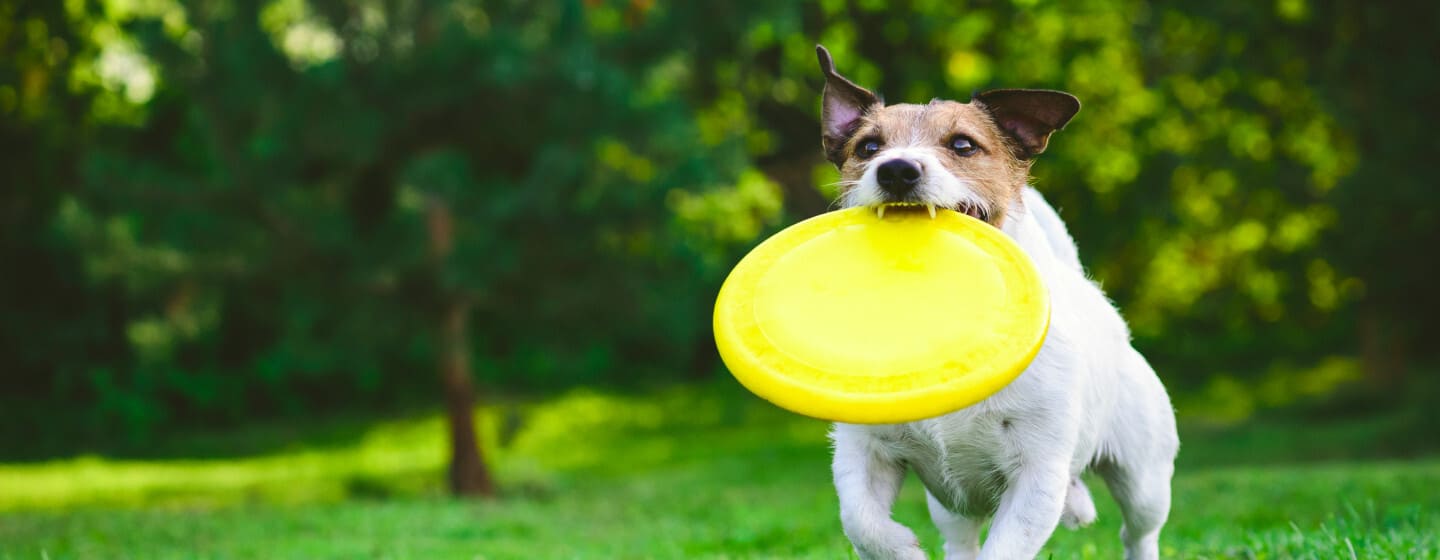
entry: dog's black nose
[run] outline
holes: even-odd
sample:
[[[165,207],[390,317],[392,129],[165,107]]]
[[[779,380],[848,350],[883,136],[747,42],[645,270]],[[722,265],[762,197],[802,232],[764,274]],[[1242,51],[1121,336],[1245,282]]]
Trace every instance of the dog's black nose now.
[[[894,159],[883,163],[878,167],[876,176],[878,184],[883,190],[892,195],[904,195],[913,190],[920,182],[922,175],[919,166],[910,160],[902,159]]]

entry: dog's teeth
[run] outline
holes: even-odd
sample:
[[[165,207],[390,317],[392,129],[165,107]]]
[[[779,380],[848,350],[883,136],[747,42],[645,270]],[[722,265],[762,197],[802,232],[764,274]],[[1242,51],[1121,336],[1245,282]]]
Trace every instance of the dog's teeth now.
[[[877,218],[883,219],[885,211],[885,205],[881,205],[876,207]]]
[[[932,219],[936,218],[937,213],[936,208],[934,204],[926,204],[927,209],[930,217]]]

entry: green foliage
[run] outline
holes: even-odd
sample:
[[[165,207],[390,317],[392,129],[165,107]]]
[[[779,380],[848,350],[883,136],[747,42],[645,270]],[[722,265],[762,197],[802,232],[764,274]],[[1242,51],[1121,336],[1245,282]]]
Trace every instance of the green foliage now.
[[[487,388],[540,392],[578,384],[638,384],[717,371],[708,328],[711,299],[728,267],[754,241],[788,221],[824,210],[833,177],[818,150],[816,41],[831,48],[845,73],[898,101],[922,101],[996,86],[1053,87],[1077,93],[1086,107],[1036,166],[1036,185],[1062,210],[1093,273],[1132,319],[1137,340],[1178,392],[1205,395],[1266,394],[1220,416],[1291,400],[1323,377],[1328,392],[1359,377],[1332,367],[1364,351],[1364,362],[1434,359],[1434,347],[1415,343],[1440,303],[1424,283],[1434,265],[1411,254],[1440,240],[1424,163],[1434,150],[1422,126],[1436,121],[1430,39],[1435,7],[1393,8],[1343,0],[1169,7],[1128,0],[990,2],[862,1],[704,3],[307,0],[170,1],[0,0],[0,260],[1,454],[39,456],[88,448],[141,451],[178,426],[234,425],[256,418],[403,406],[433,394],[436,307],[452,293],[472,300],[476,374]],[[454,251],[438,263],[427,245],[426,211],[436,204],[454,213]]]

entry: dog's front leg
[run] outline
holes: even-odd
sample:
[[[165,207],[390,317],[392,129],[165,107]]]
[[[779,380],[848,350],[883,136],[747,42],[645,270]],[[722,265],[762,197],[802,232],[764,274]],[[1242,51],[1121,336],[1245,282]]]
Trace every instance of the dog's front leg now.
[[[926,558],[914,533],[909,529],[891,519],[892,506],[898,494],[904,474],[902,466],[878,453],[871,437],[858,427],[837,425],[834,432],[835,452],[833,464],[833,474],[839,500],[843,531],[862,560],[922,560]]]
[[[1024,465],[1014,473],[1009,486],[1002,496],[990,533],[984,543],[980,556],[981,560],[1010,560],[1035,558],[1054,530],[1061,517],[1070,477],[1064,461],[1050,461],[1042,464]]]

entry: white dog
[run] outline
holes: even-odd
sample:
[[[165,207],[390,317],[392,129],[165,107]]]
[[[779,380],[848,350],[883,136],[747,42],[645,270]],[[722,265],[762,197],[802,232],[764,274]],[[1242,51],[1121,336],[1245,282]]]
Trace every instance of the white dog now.
[[[1167,393],[1145,358],[1131,346],[1127,326],[1098,286],[1085,277],[1074,243],[1055,210],[1027,183],[1030,161],[1045,148],[1051,132],[1063,127],[1079,109],[1079,101],[1067,93],[1037,90],[997,90],[978,95],[970,103],[936,100],[926,105],[885,105],[873,94],[837,74],[828,51],[819,46],[818,55],[826,80],[822,112],[824,149],[842,175],[841,205],[901,211],[940,207],[963,212],[998,227],[1029,253],[1052,296],[1052,322],[1046,339],[1034,362],[1012,384],[977,404],[940,417],[897,425],[835,425],[833,472],[844,530],[861,559],[925,559],[914,532],[891,519],[891,509],[907,467],[914,470],[926,488],[931,517],[945,538],[946,559],[1014,560],[1035,557],[1061,521],[1072,527],[1093,522],[1096,509],[1079,475],[1088,468],[1102,475],[1121,508],[1126,559],[1157,559],[1159,533],[1170,508],[1170,483],[1178,445],[1173,412]],[[983,548],[978,537],[984,521],[995,516]]]

